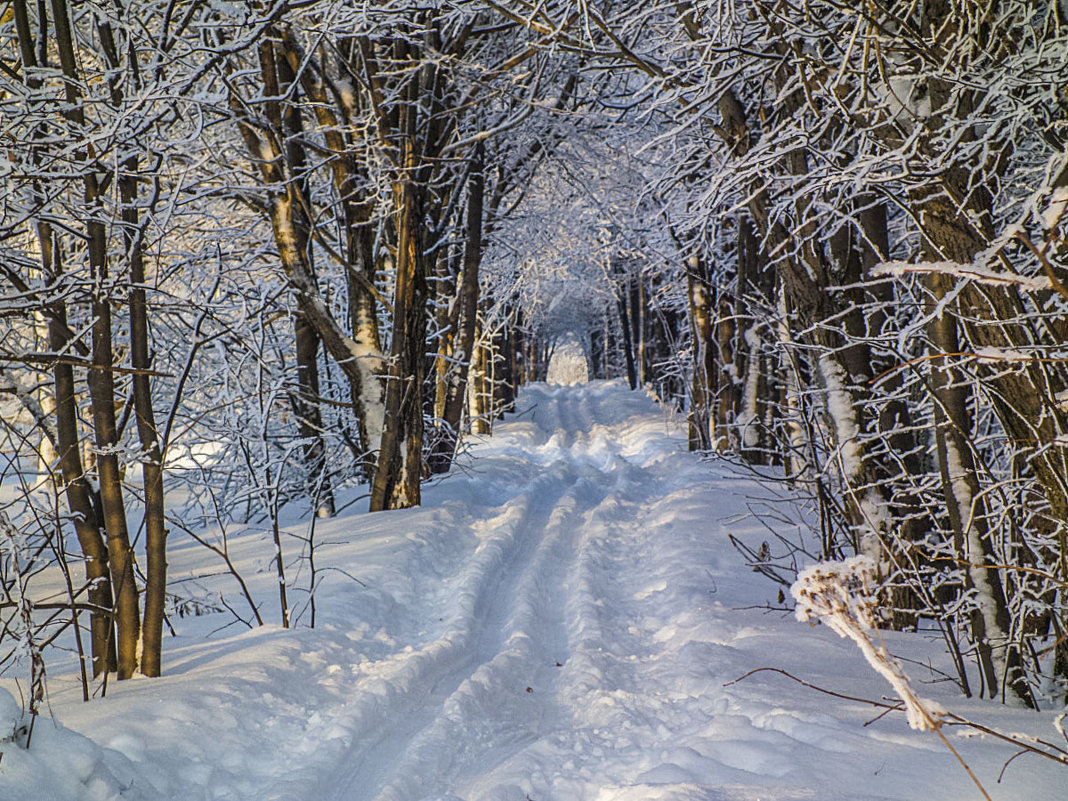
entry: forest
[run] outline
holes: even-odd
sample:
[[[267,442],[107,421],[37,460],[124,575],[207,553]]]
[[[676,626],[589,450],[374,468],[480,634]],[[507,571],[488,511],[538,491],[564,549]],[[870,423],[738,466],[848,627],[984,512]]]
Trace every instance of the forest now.
[[[419,506],[422,487],[461,461],[472,435],[489,435],[525,383],[543,381],[554,349],[578,340],[595,378],[622,379],[687,419],[690,448],[787,489],[816,524],[802,540],[785,534],[760,547],[737,541],[752,568],[788,588],[804,564],[864,555],[875,561],[880,626],[938,631],[963,694],[1033,707],[1068,683],[1068,11],[1064,0],[545,0],[34,0],[2,0],[0,17],[0,667],[31,671],[31,707],[41,703],[50,644],[75,641],[87,700],[102,681],[167,673],[160,655],[169,620],[215,602],[252,628],[268,615],[228,553],[226,533],[256,529],[278,585],[280,624],[291,625],[294,559],[310,569],[313,626],[316,541],[282,535],[280,510],[329,519],[354,487],[371,513]],[[216,600],[193,597],[168,580],[168,545],[175,537],[196,539],[233,578],[234,593]]]

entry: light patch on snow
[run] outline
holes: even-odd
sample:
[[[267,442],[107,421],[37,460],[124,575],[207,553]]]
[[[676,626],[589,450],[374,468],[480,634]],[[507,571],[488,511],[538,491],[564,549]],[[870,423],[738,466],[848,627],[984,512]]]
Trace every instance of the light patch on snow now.
[[[555,347],[547,369],[547,379],[548,384],[565,385],[585,384],[588,380],[588,365],[586,355],[582,347],[574,337],[569,337]]]

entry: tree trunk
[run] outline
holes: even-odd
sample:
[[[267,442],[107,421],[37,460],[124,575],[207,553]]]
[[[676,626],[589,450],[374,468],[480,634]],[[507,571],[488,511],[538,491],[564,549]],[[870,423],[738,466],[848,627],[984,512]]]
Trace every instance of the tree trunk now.
[[[302,311],[298,309],[294,316],[295,342],[298,382],[298,391],[291,396],[294,413],[297,417],[299,434],[303,443],[303,454],[309,494],[313,504],[315,514],[319,517],[333,517],[335,509],[331,480],[326,461],[326,452],[321,411],[319,405],[320,392],[318,362],[319,336]]]
[[[115,632],[112,614],[113,602],[107,549],[93,501],[93,494],[83,468],[78,421],[77,398],[73,367],[58,360],[53,367],[55,394],[54,412],[56,421],[55,444],[67,502],[85,562],[86,579],[88,586],[87,599],[93,608],[90,617],[91,657],[94,677],[116,669]],[[40,80],[29,73],[30,68],[45,66],[37,61],[38,44],[42,53],[46,52],[44,45],[47,41],[47,6],[38,5],[38,43],[33,32],[25,0],[15,0],[13,7],[20,54],[28,86],[32,89],[40,88]],[[79,352],[82,356],[88,352],[74,336],[67,324],[67,307],[63,298],[57,298],[47,306],[49,348],[54,353]],[[37,230],[42,270],[48,285],[58,285],[63,271],[60,241],[50,222],[38,221]],[[35,183],[33,193],[44,208],[44,194]],[[67,119],[77,119],[77,112],[72,108],[66,112]],[[78,97],[75,91],[68,89],[68,99]],[[35,164],[40,163],[36,150],[31,156]],[[72,47],[68,35],[67,46]]]
[[[471,427],[473,433],[481,435],[487,435],[491,433],[492,410],[490,403],[492,396],[490,389],[492,354],[491,349],[483,342],[478,342],[475,347],[471,367],[471,379],[468,393]],[[481,332],[478,339],[482,339]]]
[[[789,253],[797,242],[796,255],[776,259],[777,278],[803,328],[810,331],[810,344],[821,351],[816,363],[824,387],[828,416],[845,490],[845,506],[858,552],[870,555],[880,564],[907,558],[894,543],[913,534],[910,528],[900,533],[890,528],[893,517],[884,476],[896,472],[880,464],[880,459],[870,451],[863,436],[867,422],[858,403],[856,380],[848,371],[841,354],[842,340],[826,322],[835,320],[842,309],[826,288],[833,284],[815,225],[804,201],[795,202],[796,230],[787,230],[782,222],[771,217],[768,186],[753,184],[746,207],[763,241],[765,252]],[[742,156],[749,152],[750,136],[744,108],[732,91],[723,92],[718,103],[722,118],[721,134],[732,153]],[[911,625],[915,617],[907,608],[907,599],[895,591],[887,604],[892,610],[892,625],[899,628]],[[795,176],[805,174],[804,154],[798,151],[788,159],[788,170]],[[786,105],[795,104],[800,102],[792,98]]]
[[[84,201],[87,218],[87,246],[93,284],[92,365],[88,373],[88,384],[92,404],[101,502],[107,536],[108,559],[115,601],[114,607],[117,637],[117,675],[119,679],[131,678],[137,670],[140,635],[139,603],[133,568],[133,554],[128,534],[119,463],[114,391],[112,342],[106,229],[101,217],[101,190],[86,148],[77,152],[83,168]],[[65,114],[78,129],[85,129],[85,119],[79,87],[80,83],[66,0],[52,0],[57,50],[64,75],[68,107]]]
[[[319,290],[308,256],[308,239],[310,232],[305,221],[308,204],[297,176],[286,176],[287,159],[303,162],[295,136],[289,137],[291,148],[282,145],[283,113],[280,106],[279,71],[289,85],[293,80],[292,60],[296,56],[291,48],[276,54],[273,46],[265,40],[260,47],[260,69],[266,98],[271,98],[265,105],[270,124],[266,129],[257,128],[246,118],[244,107],[234,94],[229,100],[248,151],[260,168],[265,185],[270,191],[268,208],[280,261],[295,295],[301,315],[314,330],[326,350],[345,375],[364,450],[361,466],[365,472],[372,472],[384,421],[380,374],[384,360],[378,346],[377,322],[369,288],[360,279],[366,277],[360,269],[373,271],[368,227],[362,223],[349,230],[350,258],[359,259],[359,268],[349,270],[349,277],[361,286],[355,304],[349,306],[356,330],[351,338],[331,313]],[[351,172],[342,170],[334,174],[344,198],[354,189]],[[343,147],[343,141],[328,135],[327,140],[331,147]],[[356,212],[350,206],[349,219],[358,220]],[[287,125],[296,130],[298,122],[292,119]]]
[[[329,517],[334,514],[334,498],[326,460],[327,449],[324,435],[320,405],[318,352],[320,337],[304,312],[299,307],[294,317],[295,352],[297,367],[297,391],[291,398],[301,440],[307,488],[316,516]],[[310,247],[312,222],[309,218],[307,203],[309,195],[307,175],[308,169],[304,146],[305,135],[301,113],[294,103],[269,102],[267,106],[268,117],[284,145],[285,161],[291,182],[295,182],[295,196],[300,202],[291,205],[292,226],[296,236],[295,246],[311,278],[315,282],[315,270]],[[279,92],[295,92],[297,79],[289,57],[291,52],[279,44],[276,56],[266,61],[263,68],[269,71],[273,64],[277,78],[267,81],[267,85],[275,84]],[[344,208],[347,216],[353,214],[347,203]]]
[[[145,510],[146,577],[142,639],[141,671],[145,676],[156,677],[161,674],[161,652],[167,576],[167,533],[164,512],[163,464],[153,407],[149,372],[151,365],[149,346],[149,328],[142,244],[143,240],[136,206],[137,194],[136,159],[130,159],[126,165],[127,174],[121,184],[123,207],[124,236],[130,273],[130,341],[132,366],[136,371],[132,377],[136,424],[143,454],[141,461]]]
[[[408,181],[403,181],[398,190],[398,257],[393,301],[394,319],[385,405],[385,419],[378,465],[371,491],[370,511],[413,507],[420,503],[420,483],[422,475],[422,397],[424,358],[426,284],[422,266],[422,245],[417,228],[419,224],[417,189]]]
[[[362,375],[358,392],[357,425],[365,454],[361,468],[369,479],[374,472],[374,455],[380,435],[381,421],[374,412],[381,404],[381,390],[376,381],[380,366],[373,357],[381,349],[374,289],[375,277],[373,207],[371,202],[358,200],[358,193],[366,177],[358,166],[354,153],[356,148],[328,97],[322,74],[322,65],[302,51],[289,29],[285,29],[282,38],[284,66],[280,75],[286,84],[299,79],[301,87],[311,101],[325,145],[331,153],[329,164],[341,211],[341,220],[346,248],[346,284],[352,339],[357,352],[371,354],[360,366]],[[351,118],[355,118],[360,109],[353,107],[343,110]],[[295,133],[300,133],[299,117],[288,126]],[[350,40],[345,43],[354,56],[357,51],[356,43]],[[342,102],[355,102],[356,94],[342,96]],[[322,337],[318,327],[309,319],[310,326]],[[297,147],[298,138],[291,135],[292,147]],[[301,164],[307,160],[301,153]],[[366,392],[369,401],[362,400]],[[301,191],[307,198],[307,189]]]
[[[633,330],[634,353],[636,369],[637,386],[644,387],[647,381],[646,304],[647,300],[644,278],[640,272],[634,276],[630,296],[630,317]]]
[[[138,206],[140,157],[133,153],[123,163],[119,186],[123,240],[129,278],[130,350],[133,369],[132,382],[135,419],[142,451],[141,461],[144,498],[144,518],[147,567],[144,618],[141,634],[141,672],[148,677],[158,677],[161,672],[162,632],[165,609],[167,565],[162,455],[155,421],[149,372],[151,367],[149,329],[143,248],[143,234]],[[123,67],[110,23],[97,21],[102,51],[112,72],[109,85],[112,102],[116,109],[122,109],[125,86],[139,90],[140,74],[132,69],[124,85],[118,78]]]
[[[976,644],[979,667],[988,695],[996,698],[1003,681],[1019,700],[1032,707],[1036,705],[1024,675],[1018,646],[1010,639],[1010,616],[999,571],[993,566],[999,562],[992,547],[985,501],[982,494],[969,438],[972,430],[971,416],[968,409],[969,391],[962,375],[951,364],[960,350],[955,316],[947,312],[936,313],[936,308],[952,287],[952,278],[935,274],[927,280],[931,295],[928,312],[931,316],[929,335],[943,357],[932,366],[931,380],[935,401],[935,437],[944,498],[953,533],[954,547],[964,579],[965,591],[975,596],[970,614],[972,635]]]
[[[67,500],[85,562],[86,578],[89,587],[87,599],[93,607],[90,617],[93,675],[98,676],[117,667],[114,624],[112,619],[113,599],[107,549],[94,506],[91,489],[82,465],[78,427],[77,400],[73,370],[69,364],[57,362],[53,369],[55,384],[57,447]],[[53,315],[49,322],[49,343],[53,352],[63,353],[70,347],[65,310],[61,300],[53,303]],[[56,280],[60,273],[58,244],[41,247],[47,263],[52,262],[56,268],[47,272]],[[42,245],[49,240],[42,238]]]
[[[713,447],[713,422],[716,384],[711,293],[707,280],[706,268],[702,258],[696,254],[688,260],[687,280],[693,354],[692,385],[690,411],[688,418],[688,450],[710,451]]]
[[[588,332],[589,344],[589,367],[591,379],[606,378],[603,372],[604,353],[605,345],[602,330],[592,329]]]
[[[495,355],[493,372],[494,378],[493,383],[494,415],[495,419],[503,418],[504,414],[514,411],[515,395],[511,356],[511,328],[507,320],[494,337],[493,351]]]
[[[442,430],[428,459],[431,471],[435,473],[445,473],[450,468],[458,440],[468,388],[468,376],[475,356],[477,315],[479,298],[479,270],[482,254],[483,201],[485,186],[482,159],[482,146],[475,147],[468,187],[467,220],[462,274],[458,289],[458,318],[456,335],[453,340],[452,356],[447,374]]]
[[[427,291],[424,258],[424,187],[418,179],[422,173],[416,139],[416,129],[420,82],[413,79],[406,86],[406,103],[399,108],[398,130],[402,132],[400,159],[402,170],[393,190],[397,234],[396,267],[393,301],[393,326],[385,400],[385,419],[378,465],[371,490],[370,511],[396,509],[419,505],[422,473],[423,409],[422,397],[425,367],[426,303]]]
[[[619,318],[629,388],[634,391],[638,385],[638,378],[635,365],[631,317],[632,309],[628,310],[629,278],[625,278],[623,286],[619,288],[617,298]]]
[[[96,448],[96,466],[107,539],[112,585],[114,589],[117,638],[117,677],[122,680],[132,677],[138,670],[138,649],[140,638],[140,618],[138,593],[134,575],[134,553],[129,539],[118,452],[119,448],[114,389],[110,300],[104,292],[108,282],[104,225],[96,219],[89,223],[90,257],[93,267],[94,285],[92,339],[93,363],[88,375]],[[87,191],[87,205],[93,208],[92,200],[98,196],[92,191]],[[96,178],[88,178],[86,183],[95,191]],[[99,214],[98,208],[90,213]]]

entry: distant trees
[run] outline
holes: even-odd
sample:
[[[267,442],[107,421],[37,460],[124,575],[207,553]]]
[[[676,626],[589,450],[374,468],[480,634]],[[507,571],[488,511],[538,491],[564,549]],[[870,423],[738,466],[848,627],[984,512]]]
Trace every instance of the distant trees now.
[[[417,505],[424,466],[424,413],[433,409],[431,382],[442,381],[443,400],[427,460],[430,470],[448,469],[464,414],[469,365],[474,361],[479,299],[479,268],[486,234],[507,211],[505,204],[523,187],[516,181],[551,143],[544,138],[522,141],[513,149],[526,150],[527,161],[509,165],[505,151],[489,151],[501,160],[486,163],[486,142],[512,133],[527,120],[544,92],[559,109],[573,89],[557,86],[520,25],[493,26],[479,13],[435,11],[413,14],[384,7],[369,15],[338,7],[338,19],[317,11],[270,25],[256,46],[254,67],[238,57],[220,68],[219,83],[229,95],[229,115],[236,124],[261,183],[251,196],[270,218],[282,267],[296,293],[302,408],[309,441],[317,428],[315,360],[318,339],[347,378],[363,451],[363,467],[371,485],[371,510]],[[344,275],[349,313],[347,322],[327,307],[314,265],[326,255]],[[440,365],[434,370],[426,359],[427,330],[433,317]],[[387,320],[388,341],[383,345],[379,321]],[[534,66],[532,71],[516,78],[517,69]],[[309,450],[309,464],[322,462]]]

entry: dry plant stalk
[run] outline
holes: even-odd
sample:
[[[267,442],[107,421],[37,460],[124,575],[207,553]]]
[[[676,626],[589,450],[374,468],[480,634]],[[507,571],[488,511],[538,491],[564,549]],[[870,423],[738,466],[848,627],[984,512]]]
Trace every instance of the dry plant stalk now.
[[[934,701],[920,698],[913,690],[900,664],[888,651],[876,628],[875,619],[876,602],[873,589],[876,575],[876,565],[870,557],[858,556],[839,562],[820,563],[801,572],[790,590],[797,602],[796,615],[799,620],[816,624],[822,621],[842,637],[850,639],[856,644],[872,667],[889,682],[904,702],[909,726],[914,729],[932,731],[940,726],[946,711]]]
[[[990,801],[990,797],[971,769],[940,730],[947,712],[939,703],[921,697],[912,689],[910,681],[900,664],[889,652],[877,629],[875,622],[876,603],[874,589],[877,571],[875,561],[866,556],[857,556],[842,561],[820,563],[801,572],[790,590],[797,603],[795,614],[799,620],[812,624],[825,623],[840,636],[852,640],[858,647],[870,665],[891,684],[902,700],[910,728],[935,732],[964,768],[984,797]]]

